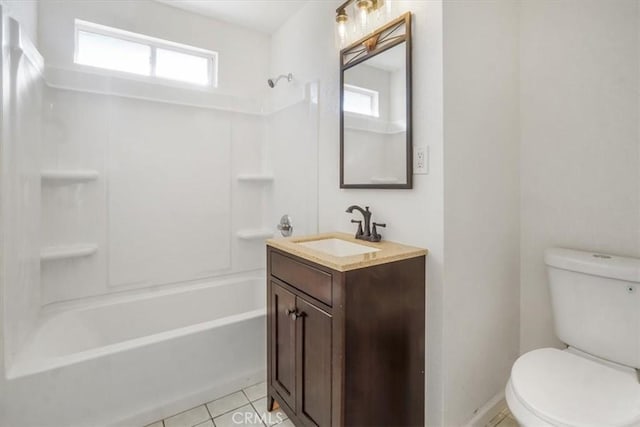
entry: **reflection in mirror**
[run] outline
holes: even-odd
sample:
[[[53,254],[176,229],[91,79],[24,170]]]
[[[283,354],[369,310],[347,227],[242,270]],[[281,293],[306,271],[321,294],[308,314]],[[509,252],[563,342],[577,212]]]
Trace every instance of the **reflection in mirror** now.
[[[344,125],[344,184],[406,184],[407,166],[406,86],[405,47],[403,43],[344,71],[343,99]]]
[[[341,98],[341,188],[412,188],[411,99],[411,14],[407,13],[342,51]]]

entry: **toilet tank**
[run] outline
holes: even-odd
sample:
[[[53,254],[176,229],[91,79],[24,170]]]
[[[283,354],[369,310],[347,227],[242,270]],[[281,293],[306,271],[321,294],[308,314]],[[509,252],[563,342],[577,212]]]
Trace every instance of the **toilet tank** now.
[[[568,345],[598,357],[635,368],[640,368],[640,259],[630,258],[558,248],[545,250],[545,261],[547,268],[556,333],[560,340]]]

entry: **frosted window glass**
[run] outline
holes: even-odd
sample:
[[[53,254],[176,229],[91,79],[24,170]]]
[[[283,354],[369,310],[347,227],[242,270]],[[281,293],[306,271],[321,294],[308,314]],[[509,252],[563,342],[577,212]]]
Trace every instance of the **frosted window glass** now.
[[[150,64],[151,50],[150,46],[130,41],[94,33],[79,31],[77,37],[77,53],[76,62],[80,64],[142,75],[150,75],[151,68]]]
[[[209,59],[207,58],[164,49],[158,48],[156,51],[156,76],[158,77],[203,85],[209,84]]]

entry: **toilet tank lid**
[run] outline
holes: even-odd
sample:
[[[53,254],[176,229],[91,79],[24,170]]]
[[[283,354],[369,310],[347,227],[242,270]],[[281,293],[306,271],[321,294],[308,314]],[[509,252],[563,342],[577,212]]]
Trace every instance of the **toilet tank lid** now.
[[[640,259],[628,257],[624,257],[593,252],[587,252],[569,249],[559,248],[550,248],[545,251],[545,264],[556,268],[604,277],[611,278],[633,282],[640,282]]]

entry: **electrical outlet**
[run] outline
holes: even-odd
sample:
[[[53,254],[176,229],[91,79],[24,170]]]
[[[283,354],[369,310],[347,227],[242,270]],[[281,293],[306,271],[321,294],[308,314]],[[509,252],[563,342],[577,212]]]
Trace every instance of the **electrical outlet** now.
[[[419,175],[423,175],[428,174],[429,168],[429,147],[426,145],[422,145],[414,147],[414,174]]]

